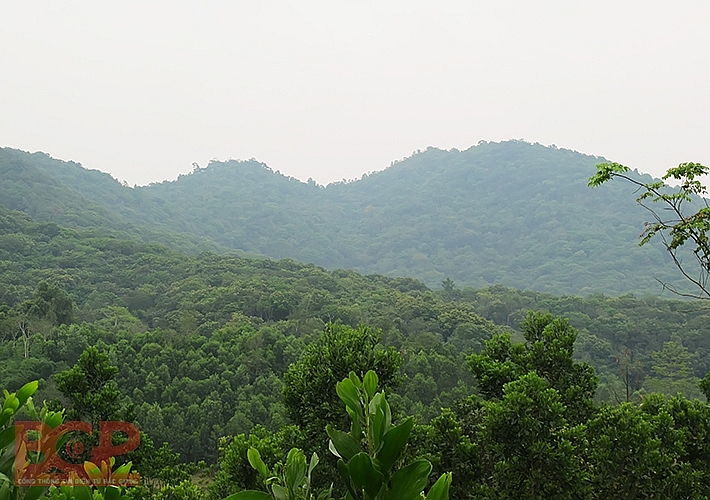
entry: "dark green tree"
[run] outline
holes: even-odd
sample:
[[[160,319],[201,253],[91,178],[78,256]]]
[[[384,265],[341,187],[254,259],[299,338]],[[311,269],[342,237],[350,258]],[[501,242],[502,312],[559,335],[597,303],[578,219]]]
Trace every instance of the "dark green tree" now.
[[[70,369],[54,375],[58,390],[62,393],[69,403],[68,418],[72,420],[87,420],[96,428],[100,421],[117,420],[126,420],[130,421],[134,419],[132,406],[127,406],[122,403],[121,394],[114,379],[118,372],[118,368],[110,363],[108,355],[100,351],[95,346],[90,346],[83,352],[74,366]]]
[[[442,295],[446,301],[450,301],[455,299],[457,292],[454,281],[448,277],[441,282],[442,290]]]
[[[473,354],[468,358],[470,366],[477,380],[481,394],[490,399],[502,399],[504,386],[531,372],[546,380],[550,387],[558,391],[562,402],[567,408],[566,419],[572,423],[583,423],[593,412],[593,400],[597,385],[597,378],[590,364],[574,361],[573,357],[574,343],[577,337],[577,331],[570,326],[568,320],[561,318],[554,318],[550,313],[529,312],[521,327],[526,343],[512,344],[509,334],[495,335],[486,345],[481,354]]]
[[[706,498],[710,490],[707,479],[708,442],[707,405],[693,403],[681,397],[668,400],[660,394],[652,394],[645,399],[641,406],[626,403],[616,406],[603,406],[587,424],[588,449],[585,460],[589,467],[594,495],[601,500],[659,498],[677,499],[684,498]]]
[[[684,394],[688,397],[696,397],[700,395],[698,388],[699,379],[693,376],[692,356],[688,349],[681,342],[672,340],[664,343],[662,349],[652,353],[653,364],[651,370],[652,376],[645,379],[644,387],[650,392],[662,392],[668,395],[674,395],[678,393]]]
[[[348,416],[344,412],[344,406],[335,390],[335,385],[352,371],[362,377],[368,370],[374,370],[377,374],[382,388],[391,389],[398,383],[398,371],[402,362],[402,356],[393,348],[385,348],[379,345],[381,331],[363,325],[353,328],[345,325],[329,324],[316,342],[308,346],[297,362],[289,367],[288,371],[284,374],[284,403],[293,422],[312,436],[317,436],[325,442],[325,425],[332,424],[344,427],[347,423]]]
[[[20,305],[20,310],[30,318],[43,319],[49,321],[52,326],[57,326],[71,323],[73,319],[73,313],[74,305],[69,295],[56,285],[41,281],[37,286],[33,295],[33,298]]]
[[[487,402],[484,421],[485,441],[492,465],[492,474],[488,488],[490,498],[514,498],[523,500],[550,499],[583,499],[588,494],[588,483],[577,452],[577,443],[582,441],[583,427],[569,427],[565,417],[567,410],[558,391],[551,387],[546,380],[532,372],[505,385],[503,399]]]

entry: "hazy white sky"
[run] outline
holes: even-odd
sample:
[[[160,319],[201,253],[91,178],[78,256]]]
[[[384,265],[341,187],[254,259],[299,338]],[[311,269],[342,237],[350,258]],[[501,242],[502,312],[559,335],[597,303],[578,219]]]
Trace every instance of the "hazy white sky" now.
[[[21,1],[0,2],[0,145],[49,154],[107,172],[134,185],[173,178],[213,159],[256,158],[289,175],[325,183],[388,167],[390,162],[429,146],[464,149],[481,140],[523,139],[604,156],[655,175],[684,160],[710,164],[710,0],[640,1],[415,1],[208,1]]]

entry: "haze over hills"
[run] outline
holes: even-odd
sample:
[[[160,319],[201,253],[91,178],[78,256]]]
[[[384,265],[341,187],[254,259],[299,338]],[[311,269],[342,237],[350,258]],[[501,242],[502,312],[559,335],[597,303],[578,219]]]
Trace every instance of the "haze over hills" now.
[[[557,293],[658,293],[661,287],[654,278],[678,284],[677,272],[661,248],[636,246],[646,215],[635,203],[631,187],[617,182],[593,191],[586,186],[595,164],[605,159],[567,150],[516,141],[480,144],[463,151],[430,148],[360,180],[324,187],[287,177],[256,161],[216,162],[171,181],[131,189],[103,173],[86,170],[76,163],[58,161],[40,153],[31,154],[9,149],[0,150],[0,203],[31,215],[35,219],[72,227],[99,228],[193,252],[202,250],[235,251],[313,263],[329,268],[352,268],[362,272],[415,277],[434,287],[448,276],[460,285],[480,286],[499,283],[512,287]]]

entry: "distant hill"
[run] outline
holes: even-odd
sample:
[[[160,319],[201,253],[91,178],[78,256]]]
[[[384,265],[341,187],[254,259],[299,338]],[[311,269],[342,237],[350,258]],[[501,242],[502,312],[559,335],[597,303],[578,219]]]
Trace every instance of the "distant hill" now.
[[[163,202],[146,191],[125,186],[108,174],[83,168],[80,164],[53,159],[44,153],[28,153],[7,148],[0,148],[0,203],[9,208],[25,212],[37,221],[50,222],[73,228],[95,228],[114,232],[117,236],[137,237],[146,242],[160,242],[186,251],[217,250],[219,246],[196,235],[174,229],[159,221],[170,218],[170,212],[166,211]]]
[[[41,153],[30,154],[10,149],[0,149],[0,203],[31,215],[34,219],[74,227],[94,227],[192,252],[208,249],[223,252],[232,250],[278,258],[290,258],[331,268],[347,268],[393,276],[413,276],[434,287],[448,276],[460,285],[481,286],[499,283],[512,287],[557,293],[656,293],[661,290],[655,278],[680,284],[675,268],[659,246],[636,246],[646,215],[635,203],[632,188],[619,182],[594,190],[586,186],[595,164],[605,159],[571,151],[517,141],[480,144],[463,151],[430,148],[360,180],[323,187],[289,178],[256,161],[216,162],[171,181],[133,189],[100,172],[86,170],[76,163],[57,161]]]

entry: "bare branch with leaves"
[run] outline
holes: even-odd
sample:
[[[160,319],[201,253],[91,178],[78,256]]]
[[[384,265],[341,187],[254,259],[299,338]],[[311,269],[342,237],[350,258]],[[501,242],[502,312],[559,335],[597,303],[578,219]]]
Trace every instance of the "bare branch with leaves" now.
[[[637,186],[641,194],[636,201],[651,214],[652,220],[645,223],[639,245],[641,246],[656,238],[660,240],[682,275],[699,289],[699,293],[687,293],[679,291],[675,286],[659,281],[664,288],[680,296],[703,299],[710,299],[710,290],[707,285],[710,274],[710,243],[708,236],[710,229],[710,205],[705,197],[707,190],[699,179],[710,172],[709,168],[698,163],[687,162],[668,170],[661,180],[649,183],[643,183],[628,175],[631,169],[618,163],[602,163],[597,165],[597,172],[589,179],[588,186],[596,187],[616,177],[624,179]],[[685,264],[677,252],[689,242],[693,246],[692,251],[696,260],[697,270],[693,271],[691,266]],[[664,182],[671,179],[679,182],[678,187],[672,188]],[[698,203],[702,205],[698,210],[689,206]],[[661,204],[661,209],[655,208],[654,204]]]

